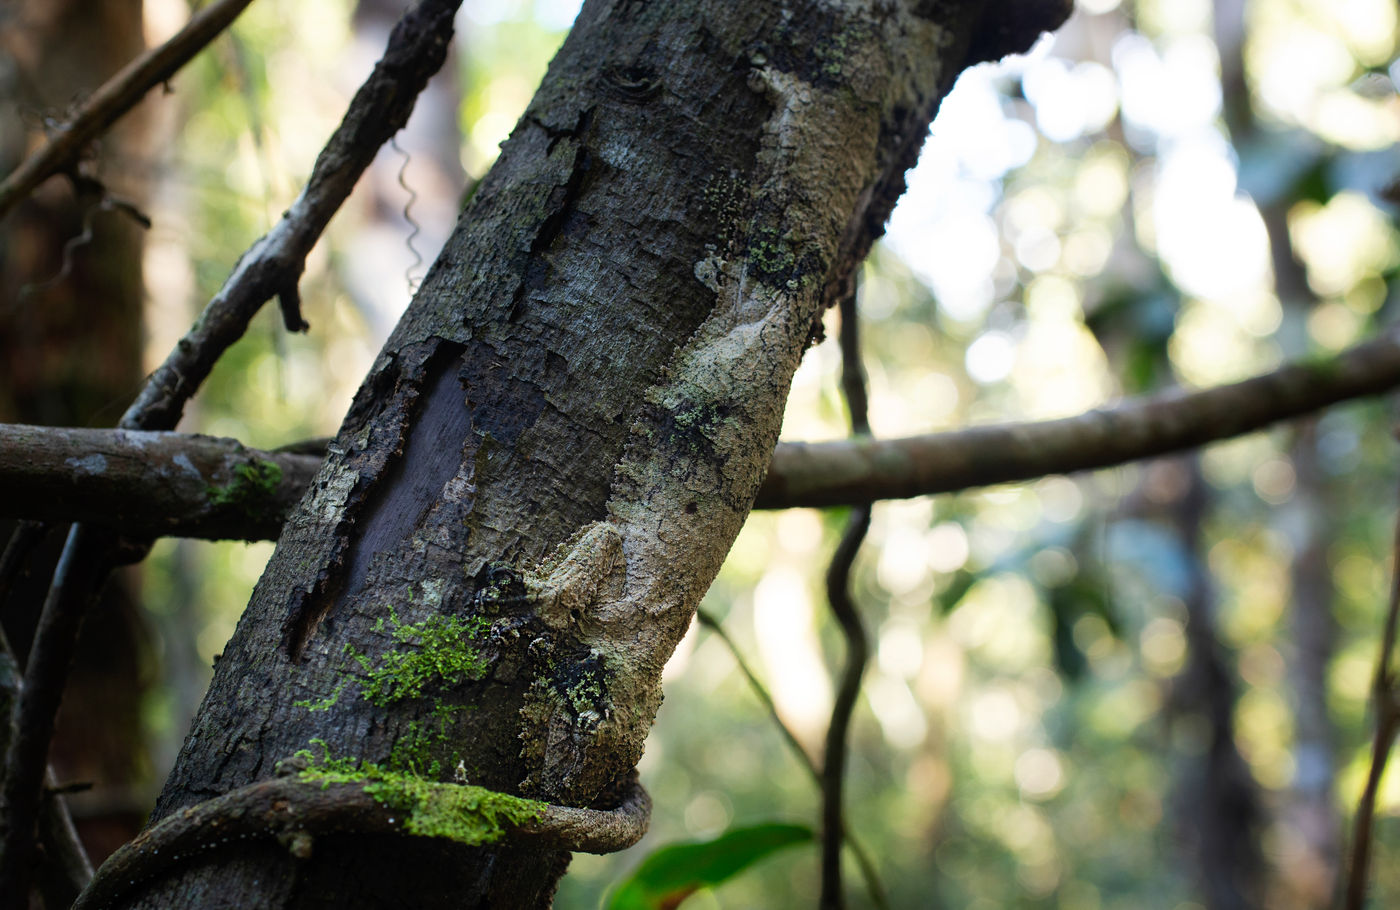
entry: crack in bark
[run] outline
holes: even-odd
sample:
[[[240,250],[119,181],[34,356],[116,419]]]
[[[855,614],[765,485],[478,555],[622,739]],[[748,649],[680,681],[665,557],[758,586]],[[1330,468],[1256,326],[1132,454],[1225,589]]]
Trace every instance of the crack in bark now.
[[[404,471],[418,468],[422,453],[426,453],[436,468],[410,485],[416,492],[433,478],[441,478],[430,499],[436,501],[444,483],[442,457],[451,453],[422,442],[435,427],[429,418],[442,410],[432,404],[435,396],[451,389],[452,365],[460,363],[464,346],[435,337],[419,347],[418,356],[407,350],[388,361],[373,382],[388,398],[368,424],[360,454],[346,453],[346,462],[333,468],[354,473],[353,485],[333,531],[335,545],[322,559],[313,589],[294,600],[283,626],[285,651],[293,661],[301,661],[307,647],[335,605],[353,596],[362,585],[372,556],[406,536],[402,524],[414,525],[422,509],[409,520],[396,506],[402,498],[393,494]],[[318,474],[318,481],[325,483],[325,471]],[[392,444],[378,441],[385,434]]]
[[[553,128],[534,115],[527,117],[527,122],[540,128],[549,138],[546,154],[552,156],[557,145],[563,140],[574,140],[575,147],[567,178],[551,191],[547,205],[548,210],[532,239],[510,307],[508,321],[517,324],[523,319],[528,294],[548,281],[552,269],[543,256],[561,235],[575,213],[575,208],[585,189],[585,180],[593,166],[593,156],[585,140],[593,121],[595,107],[590,106],[580,112],[573,127],[565,129]]]

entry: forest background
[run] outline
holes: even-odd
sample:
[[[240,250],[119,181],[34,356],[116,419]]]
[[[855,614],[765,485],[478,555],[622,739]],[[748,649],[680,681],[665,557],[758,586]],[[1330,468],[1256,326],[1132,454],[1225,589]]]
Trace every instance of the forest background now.
[[[893,906],[1223,908],[1239,890],[1276,907],[1327,907],[1342,871],[1348,826],[1372,763],[1372,684],[1387,601],[1397,481],[1393,408],[1372,400],[1177,458],[947,495],[879,503],[854,572],[854,595],[874,652],[852,730],[848,823],[876,857]],[[967,71],[944,106],[886,236],[862,273],[859,301],[874,436],[901,437],[986,423],[1061,418],[1165,387],[1206,388],[1344,350],[1391,325],[1400,246],[1385,188],[1400,172],[1396,6],[1383,0],[1080,1],[1074,18],[1025,56]],[[465,2],[450,62],[309,259],[301,288],[310,333],[290,336],[270,311],[221,362],[180,427],[269,449],[333,433],[378,348],[451,227],[461,198],[495,158],[577,10],[568,0]],[[163,358],[243,250],[289,205],[397,13],[335,0],[259,0],[149,107],[150,142],[138,156],[103,158],[104,179],[145,181],[144,373]],[[557,905],[587,908],[657,845],[775,819],[814,823],[820,797],[720,637],[697,623],[666,669],[666,697],[640,771],[658,806],[648,838],[627,853],[576,857]],[[163,539],[136,571],[140,741],[120,772],[74,760],[61,776],[98,784],[68,800],[81,826],[118,830],[145,815],[272,545]],[[825,608],[821,574],[845,522],[844,510],[755,511],[704,604],[766,683],[781,720],[812,755],[820,750],[844,646]],[[824,341],[808,352],[788,403],[784,440],[825,441],[848,434],[834,311]],[[817,898],[816,852],[791,849],[685,906],[811,906]],[[1373,905],[1400,901],[1400,784],[1392,774],[1377,796]],[[180,0],[145,0],[146,42],[161,42],[189,16]],[[61,286],[88,250],[79,242],[9,306]],[[136,387],[112,388],[85,423],[112,423]],[[18,110],[30,126],[60,114],[69,97]],[[94,210],[89,226],[123,215]],[[24,23],[0,21],[17,41]]]

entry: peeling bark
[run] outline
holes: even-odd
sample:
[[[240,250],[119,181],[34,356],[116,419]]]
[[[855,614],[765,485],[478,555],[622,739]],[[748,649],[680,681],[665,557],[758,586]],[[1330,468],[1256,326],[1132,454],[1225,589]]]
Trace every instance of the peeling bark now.
[[[293,516],[232,640],[159,802],[153,820],[273,775],[274,764],[313,743],[340,762],[366,761],[560,804],[605,808],[637,761],[660,698],[659,674],[750,509],[773,450],[792,373],[827,304],[837,298],[889,213],[940,99],[974,47],[1008,51],[1065,17],[1067,3],[1004,4],[1015,30],[977,3],[686,3],[588,2],[535,97],[361,389],[309,493]],[[547,906],[569,856],[561,850],[342,833],[319,840],[310,855],[254,840],[202,850],[140,890],[128,907]]]

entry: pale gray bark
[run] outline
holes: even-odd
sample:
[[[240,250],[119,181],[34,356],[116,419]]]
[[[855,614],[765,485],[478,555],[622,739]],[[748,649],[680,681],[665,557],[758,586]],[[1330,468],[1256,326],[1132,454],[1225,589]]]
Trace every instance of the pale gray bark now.
[[[421,739],[414,770],[449,782],[458,768],[474,784],[566,805],[607,807],[638,758],[660,697],[659,674],[749,510],[773,450],[790,378],[826,307],[844,289],[899,194],[938,103],[961,66],[1022,48],[1069,12],[1067,3],[587,3],[540,89],[371,372],[307,497],[292,518],[217,671],[153,819],[270,777],[275,764],[315,741],[331,756],[394,764],[397,749]],[[562,850],[341,832],[294,850],[257,837],[179,857],[122,898],[138,907],[547,906],[568,857]],[[432,631],[446,632],[455,666],[412,687],[382,671],[425,651]]]

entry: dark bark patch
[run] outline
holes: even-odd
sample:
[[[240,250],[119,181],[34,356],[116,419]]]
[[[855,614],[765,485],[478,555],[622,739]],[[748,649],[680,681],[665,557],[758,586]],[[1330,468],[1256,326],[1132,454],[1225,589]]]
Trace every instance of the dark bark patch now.
[[[969,50],[968,65],[985,61],[994,61],[1008,55],[1027,51],[1045,32],[1058,28],[1068,17],[1073,8],[1072,0],[1022,0],[1012,3],[1007,0],[987,4]]]
[[[317,585],[304,601],[292,608],[282,631],[290,659],[299,660],[336,605],[354,596],[362,587],[374,556],[394,550],[416,527],[463,462],[463,443],[469,436],[470,417],[458,368],[465,350],[464,346],[436,338],[435,346],[416,376],[387,368],[375,377],[386,383],[391,372],[401,379],[375,422],[380,425],[372,435],[367,451],[354,458],[363,474],[354,501],[348,503],[342,524],[349,534],[318,574]]]
[[[513,449],[522,433],[532,425],[546,405],[545,394],[539,383],[529,378],[520,378],[521,373],[529,374],[528,364],[516,363],[509,372],[488,347],[474,349],[474,356],[468,357],[464,366],[470,424],[479,445],[484,446],[488,436],[491,443],[507,450]]]
[[[497,616],[508,608],[515,608],[527,602],[527,592],[523,577],[512,565],[499,562],[487,563],[476,576],[474,602],[476,612],[485,616]]]
[[[964,66],[998,60],[1008,55],[1026,52],[1043,33],[1059,27],[1073,10],[1072,0],[921,0],[914,8],[915,15],[933,21],[952,24],[959,21],[970,9],[977,18]]]
[[[392,350],[386,350],[381,356],[364,383],[357,392],[348,411],[344,424],[349,425],[360,425],[368,421],[372,413],[383,407],[383,403],[389,400],[400,374],[398,353]]]
[[[661,431],[669,448],[686,456],[683,460],[689,462],[698,454],[708,461],[715,459],[715,445],[711,438],[717,425],[730,415],[731,407],[721,404],[687,404],[665,415],[661,421]]]
[[[601,91],[607,96],[623,103],[636,104],[644,103],[660,93],[662,86],[658,73],[654,68],[643,64],[634,64],[626,66],[609,66],[603,70],[600,80]]]
[[[462,464],[463,444],[468,437],[470,414],[457,367],[465,349],[457,343],[441,341],[429,360],[416,403],[417,414],[403,443],[399,457],[391,461],[375,488],[384,491],[368,500],[346,559],[346,597],[353,597],[364,581],[371,560],[377,553],[393,551],[418,525],[424,512],[439,500],[443,487]]]
[[[848,85],[853,68],[847,56],[855,49],[867,44],[875,31],[869,22],[840,16],[801,16],[785,11],[782,18],[766,32],[762,40],[749,49],[749,60],[756,66],[770,65],[782,72],[791,74],[815,86],[828,89]]]
[[[591,711],[596,716],[600,717],[612,711],[608,691],[608,672],[601,657],[597,653],[582,647],[566,650],[556,646],[551,654],[543,675],[574,717],[585,715]]]

